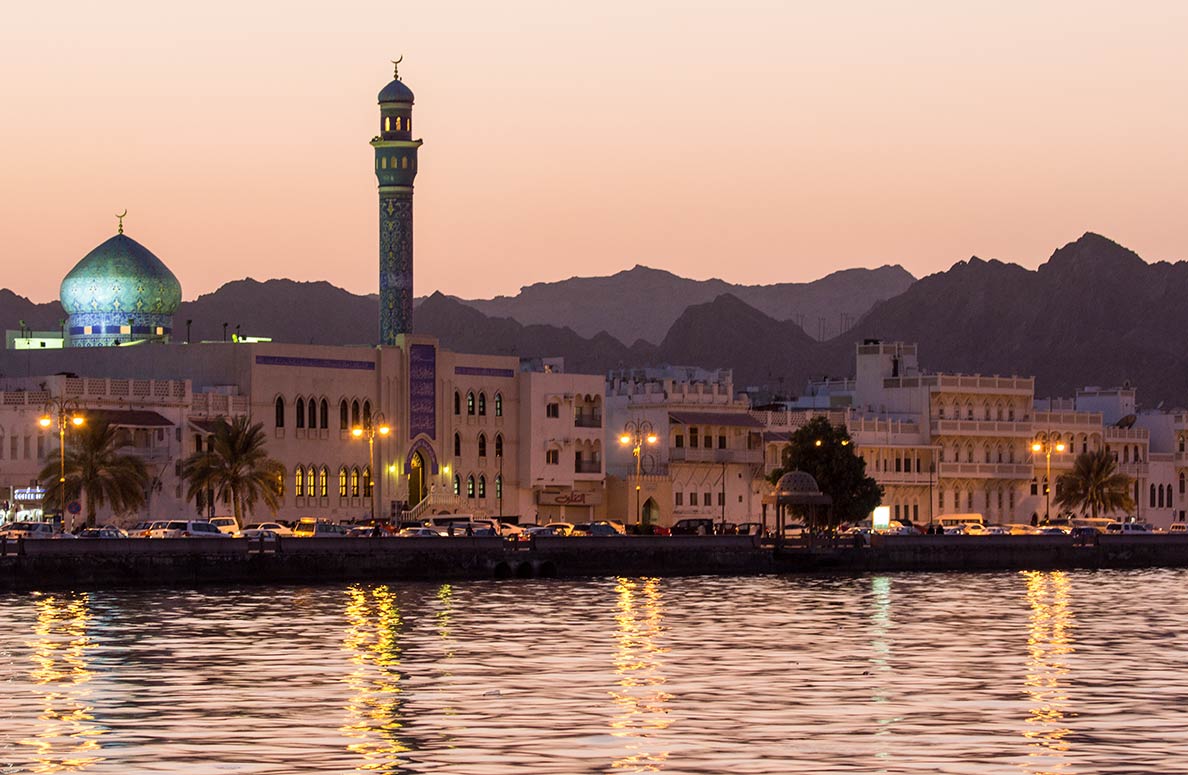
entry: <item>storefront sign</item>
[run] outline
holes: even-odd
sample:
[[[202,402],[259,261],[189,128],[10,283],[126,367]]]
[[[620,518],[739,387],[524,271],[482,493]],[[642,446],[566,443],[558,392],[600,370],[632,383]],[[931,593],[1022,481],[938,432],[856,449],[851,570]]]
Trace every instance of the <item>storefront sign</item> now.
[[[537,496],[537,505],[573,506],[590,506],[600,504],[602,499],[602,491],[570,491],[554,492],[538,491]]]
[[[28,487],[24,488],[14,488],[13,495],[14,500],[26,502],[38,502],[42,501],[45,495],[45,489],[41,487]]]

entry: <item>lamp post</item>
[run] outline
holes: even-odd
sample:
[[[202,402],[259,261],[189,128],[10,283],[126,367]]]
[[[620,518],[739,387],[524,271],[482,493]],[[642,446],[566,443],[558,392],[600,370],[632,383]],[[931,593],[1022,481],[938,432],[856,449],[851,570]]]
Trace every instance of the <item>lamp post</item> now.
[[[56,422],[59,436],[60,470],[59,486],[60,490],[60,516],[63,521],[66,517],[65,437],[67,426],[81,427],[85,422],[85,418],[79,411],[78,403],[73,399],[62,397],[51,398],[45,407],[45,412],[38,422],[43,429],[50,429]],[[69,529],[73,531],[73,515],[70,521]]]
[[[1045,452],[1046,461],[1046,475],[1044,488],[1045,500],[1045,508],[1044,523],[1050,522],[1050,510],[1051,474],[1051,457],[1054,446],[1056,452],[1063,453],[1066,449],[1064,442],[1058,442],[1054,445],[1046,439],[1042,442],[1038,440],[1032,443],[1031,449],[1033,453]]]
[[[352,428],[351,433],[352,437],[358,439],[366,437],[368,442],[369,458],[369,474],[368,485],[370,489],[370,516],[373,523],[376,518],[376,491],[375,480],[377,471],[374,456],[374,441],[377,434],[382,437],[388,436],[391,432],[391,428],[385,421],[383,413],[379,412],[372,417],[370,423],[364,426],[358,425]]]
[[[644,445],[655,445],[659,441],[653,426],[648,420],[632,420],[627,422],[619,439],[620,444],[624,446],[630,445],[635,459],[635,487],[637,507],[637,525],[642,524],[640,479],[641,473],[641,455]]]

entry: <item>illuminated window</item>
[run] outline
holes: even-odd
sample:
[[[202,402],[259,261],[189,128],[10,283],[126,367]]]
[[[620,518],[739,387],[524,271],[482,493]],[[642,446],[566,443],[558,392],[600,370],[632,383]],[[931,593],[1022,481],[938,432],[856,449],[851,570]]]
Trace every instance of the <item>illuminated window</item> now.
[[[483,458],[487,457],[487,440],[485,434],[479,434],[477,443],[478,451],[478,457]]]
[[[467,497],[473,499],[475,496],[475,481],[473,475],[469,475],[467,479]]]
[[[501,393],[496,393],[494,397],[494,416],[499,417],[503,417],[503,399]]]
[[[455,474],[453,480],[453,493],[456,497],[460,494],[460,478],[458,474]]]
[[[296,467],[294,475],[295,491],[295,495],[299,497],[304,496],[305,478],[304,469],[300,465]]]
[[[356,467],[351,470],[350,484],[351,496],[354,497],[358,497],[360,490],[360,478],[359,469]]]
[[[382,157],[381,160],[381,169],[387,169],[387,157]]]
[[[341,467],[339,471],[339,493],[340,497],[346,497],[348,493],[348,475],[346,467]]]
[[[475,415],[475,396],[472,391],[467,393],[466,399],[467,411],[467,415]]]
[[[364,469],[363,474],[363,493],[364,497],[371,497],[373,485],[370,469],[369,467]]]
[[[408,159],[407,155],[402,155],[401,160],[401,169],[408,169]]]
[[[391,121],[390,117],[384,117],[384,131],[391,131]]]
[[[328,468],[324,466],[320,469],[318,484],[318,495],[323,498],[328,496]]]
[[[478,396],[478,415],[483,416],[487,415],[487,402],[486,397],[484,392],[480,392]]]
[[[159,326],[155,328],[155,332],[157,336],[162,336],[164,333],[164,328]]]
[[[501,434],[497,434],[495,438],[495,456],[499,458],[503,457],[503,438]]]
[[[480,475],[478,482],[478,498],[486,498],[486,483],[485,476]]]
[[[278,396],[275,401],[275,428],[283,428],[285,425],[285,403],[283,397]]]
[[[131,325],[120,325],[120,333],[126,335],[131,333]]]
[[[295,427],[301,429],[305,427],[305,403],[304,399],[299,397],[296,402],[295,409]]]

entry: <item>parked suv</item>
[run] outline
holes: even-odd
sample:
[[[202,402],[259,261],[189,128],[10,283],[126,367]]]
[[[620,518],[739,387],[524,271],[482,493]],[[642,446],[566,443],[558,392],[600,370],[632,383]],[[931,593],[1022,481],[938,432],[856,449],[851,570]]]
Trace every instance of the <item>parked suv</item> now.
[[[714,531],[715,523],[713,519],[703,518],[688,518],[678,520],[671,526],[671,535],[713,535]]]
[[[220,537],[231,538],[230,534],[223,533],[209,521],[194,521],[172,520],[155,522],[150,529],[148,534],[148,538],[184,538],[193,537],[216,538]]]
[[[350,527],[311,518],[303,518],[294,525],[292,532],[293,536],[303,538],[344,537],[347,533]]]
[[[234,534],[240,531],[241,527],[235,517],[212,517],[209,522],[224,533]]]
[[[47,522],[18,521],[0,527],[0,532],[10,539],[21,538],[31,539],[40,538],[53,538],[57,532],[52,524]]]

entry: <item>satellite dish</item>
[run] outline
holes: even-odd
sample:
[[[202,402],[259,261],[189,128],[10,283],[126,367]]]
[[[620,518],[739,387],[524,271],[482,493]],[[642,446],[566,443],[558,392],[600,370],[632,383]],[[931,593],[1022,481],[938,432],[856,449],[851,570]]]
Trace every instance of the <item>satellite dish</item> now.
[[[1121,418],[1115,423],[1115,427],[1126,429],[1132,428],[1135,424],[1137,420],[1137,416],[1134,414],[1130,414]]]

